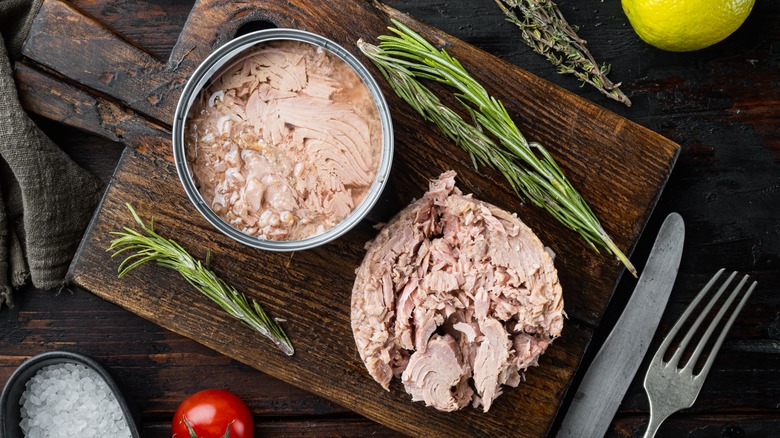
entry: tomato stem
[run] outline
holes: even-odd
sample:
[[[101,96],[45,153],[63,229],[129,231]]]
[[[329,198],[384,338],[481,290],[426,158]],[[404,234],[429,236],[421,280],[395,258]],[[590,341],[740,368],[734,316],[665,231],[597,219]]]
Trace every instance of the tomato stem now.
[[[199,438],[190,423],[185,416],[182,420],[184,422],[191,436],[190,438]],[[227,427],[225,433],[221,438],[229,438],[230,434],[230,428],[233,423],[235,420],[228,422]]]
[[[233,422],[232,420],[229,424],[228,422],[227,428],[225,434],[222,438],[229,438],[230,432],[230,428]]]
[[[191,436],[191,438],[198,438],[197,435],[189,422],[186,417],[183,417],[183,420]]]

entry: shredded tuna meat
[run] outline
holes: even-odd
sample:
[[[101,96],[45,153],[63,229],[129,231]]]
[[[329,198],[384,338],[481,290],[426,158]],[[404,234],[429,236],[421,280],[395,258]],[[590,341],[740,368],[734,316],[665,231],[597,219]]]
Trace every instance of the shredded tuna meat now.
[[[537,364],[538,358],[561,332],[564,318],[562,292],[551,256],[534,233],[514,215],[462,193],[455,186],[455,173],[450,170],[431,183],[429,191],[394,217],[367,246],[367,253],[358,269],[352,295],[351,322],[358,351],[370,375],[387,390],[393,377],[399,377],[411,398],[443,411],[457,410],[470,404],[487,412],[505,385],[515,387],[524,379],[524,370]]]
[[[330,52],[306,43],[291,41],[278,41],[260,45],[251,52],[229,64],[201,94],[190,110],[186,133],[187,157],[194,181],[205,200],[217,214],[234,227],[247,234],[272,240],[298,240],[322,233],[335,226],[351,213],[366,195],[376,175],[381,155],[381,130],[377,108],[367,88],[351,67]]]

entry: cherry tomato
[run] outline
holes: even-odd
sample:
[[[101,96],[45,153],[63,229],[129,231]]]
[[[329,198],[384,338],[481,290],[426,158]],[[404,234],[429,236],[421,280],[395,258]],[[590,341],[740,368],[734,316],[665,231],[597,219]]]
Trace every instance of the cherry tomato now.
[[[172,425],[172,438],[254,438],[254,427],[251,413],[245,403],[233,393],[224,390],[210,389],[195,393],[181,403],[174,414]]]

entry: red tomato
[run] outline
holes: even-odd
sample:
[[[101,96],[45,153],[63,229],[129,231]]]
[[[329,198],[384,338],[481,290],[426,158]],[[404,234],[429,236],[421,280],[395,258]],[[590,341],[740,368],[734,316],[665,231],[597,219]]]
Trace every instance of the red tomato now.
[[[254,438],[254,427],[251,413],[246,405],[239,397],[225,390],[211,389],[195,393],[180,404],[174,415],[172,425],[172,438]],[[188,425],[194,430],[195,435],[189,430]],[[229,435],[226,434],[229,425]]]

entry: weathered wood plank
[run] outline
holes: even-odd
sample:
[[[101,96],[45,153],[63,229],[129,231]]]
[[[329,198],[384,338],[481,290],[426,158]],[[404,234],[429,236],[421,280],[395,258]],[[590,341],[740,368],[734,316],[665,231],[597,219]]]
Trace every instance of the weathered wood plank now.
[[[169,131],[158,125],[111,101],[67,84],[62,80],[42,72],[22,62],[18,62],[13,66],[20,100],[25,109],[48,119],[68,125],[116,142],[121,142],[134,147],[150,136],[166,135]]]
[[[679,414],[670,420],[669,436],[777,436],[777,408],[769,409],[776,400],[777,354],[767,352],[778,338],[780,321],[776,314],[778,291],[777,287],[778,247],[776,220],[778,147],[776,94],[780,89],[772,85],[778,64],[776,49],[780,6],[773,2],[759,2],[742,30],[714,48],[692,54],[665,54],[639,42],[622,15],[619,2],[564,0],[558,2],[569,21],[580,26],[580,35],[586,38],[597,59],[613,64],[613,78],[620,80],[636,104],[629,110],[613,104],[587,88],[579,88],[574,78],[556,75],[551,66],[520,43],[516,32],[490,4],[476,9],[470,1],[431,1],[387,0],[389,4],[610,109],[663,134],[683,145],[683,152],[648,229],[658,225],[668,211],[680,211],[689,223],[685,258],[673,297],[675,309],[682,309],[701,280],[720,264],[759,272],[761,286],[737,322],[715,366],[724,372],[712,374],[695,408],[713,415]],[[161,407],[143,418],[146,425],[172,415],[172,408],[187,389],[187,376],[206,365],[224,379],[214,381],[217,386],[241,381],[247,367],[219,362],[208,365],[207,357],[222,357],[142,320],[132,339],[115,344],[105,339],[121,339],[114,333],[101,337],[79,331],[77,323],[65,323],[71,313],[62,309],[64,304],[90,312],[90,294],[78,293],[72,302],[68,293],[36,292],[36,309],[46,309],[49,327],[40,327],[39,335],[5,331],[21,323],[14,316],[0,327],[0,352],[19,342],[28,341],[13,363],[20,363],[26,351],[37,352],[65,345],[76,346],[86,353],[96,352],[116,367],[127,357],[117,353],[127,346],[144,346],[130,360],[130,367],[121,371],[125,376],[142,375],[161,384],[148,386],[138,378],[135,398],[143,403]],[[187,0],[125,2],[121,0],[74,0],[74,4],[115,28],[163,60],[171,50],[192,3]],[[118,146],[42,120],[43,129],[78,162],[108,181],[118,158]],[[642,409],[643,390],[640,385],[631,388],[623,405],[630,412],[617,423],[609,436],[641,436],[647,416],[630,414]],[[249,390],[255,400],[264,397],[265,384],[262,379]],[[116,319],[121,330],[129,330],[119,308],[105,319]],[[625,282],[617,289],[616,301],[631,291],[632,282]],[[290,403],[303,403],[304,391],[290,393]],[[268,403],[268,415],[275,409],[285,416],[288,407]],[[17,300],[18,309],[32,306],[23,292]],[[749,220],[739,212],[759,213],[759,220]],[[155,430],[166,437],[165,423]],[[666,315],[665,328],[671,324],[673,316]],[[11,314],[1,309],[0,320]],[[156,372],[167,377],[155,379]],[[0,372],[0,382],[8,377]],[[24,320],[36,319],[31,313]]]
[[[167,60],[178,38],[182,28],[193,6],[193,0],[136,0],[132,1],[114,0],[76,0],[71,3],[98,21],[113,29],[160,60]]]
[[[32,290],[18,295],[15,309],[4,309],[0,321],[0,382],[5,382],[16,368],[26,359],[34,355],[52,350],[74,351],[91,357],[107,368],[123,391],[124,396],[147,418],[172,414],[180,402],[192,393],[209,388],[222,388],[234,392],[246,402],[254,415],[288,417],[337,415],[344,417],[351,413],[347,409],[233,360],[218,352],[165,329],[81,289],[74,288],[60,293]]]
[[[334,419],[330,420],[312,419],[266,421],[262,418],[255,418],[255,436],[264,437],[304,438],[315,436],[319,438],[362,438],[366,437],[379,438],[397,438],[403,435],[364,419]],[[146,426],[142,432],[145,438],[170,438],[170,425],[164,424]]]
[[[321,395],[380,422],[413,435],[495,435],[509,427],[531,437],[547,432],[596,324],[603,313],[622,269],[615,260],[595,254],[573,233],[554,223],[545,213],[519,203],[495,171],[474,172],[469,157],[434,132],[385,87],[395,124],[396,158],[385,202],[389,207],[384,219],[424,191],[428,179],[447,169],[457,170],[461,187],[487,201],[518,212],[556,252],[570,318],[564,334],[542,359],[542,366],[528,371],[528,380],[519,389],[507,391],[487,415],[471,410],[444,415],[410,402],[398,385],[386,394],[367,375],[355,352],[348,317],[352,275],[362,256],[364,243],[375,233],[367,222],[340,240],[320,249],[288,255],[271,254],[242,247],[214,231],[191,207],[179,183],[172,162],[168,134],[162,130],[146,131],[149,123],[124,107],[157,120],[162,126],[170,123],[173,106],[187,74],[214,48],[229,39],[240,26],[255,19],[314,31],[337,41],[356,54],[355,40],[382,34],[391,16],[404,20],[430,38],[445,44],[448,50],[466,64],[482,67],[472,73],[490,89],[497,90],[528,136],[547,145],[594,208],[621,247],[628,250],[636,243],[676,159],[678,145],[475,48],[380,5],[343,0],[316,6],[274,1],[254,5],[218,0],[197,2],[166,65],[70,6],[47,0],[24,50],[28,57],[83,86],[115,99],[123,126],[137,126],[146,134],[124,139],[137,142],[137,148],[126,150],[73,265],[69,280],[154,322],[295,385]],[[105,251],[112,231],[131,222],[123,203],[130,201],[144,217],[155,216],[159,229],[197,254],[213,253],[213,265],[226,279],[262,302],[276,316],[285,317],[298,352],[292,359],[280,356],[242,326],[217,312],[214,305],[185,287],[175,275],[151,266],[120,281],[111,272],[117,261],[108,261]],[[94,102],[88,111],[71,111],[66,122],[118,139],[117,129]],[[80,47],[64,46],[55,56],[49,53],[54,43],[52,31],[78,42]],[[61,118],[68,105],[51,103],[54,119]],[[103,99],[80,94],[86,90],[74,87],[78,102]],[[344,385],[331,385],[336,378]],[[94,41],[85,36],[99,35]]]
[[[353,239],[343,240],[315,250],[288,255],[257,252],[253,254],[229,239],[208,229],[205,220],[193,214],[193,209],[184,196],[171,198],[163,207],[158,200],[168,194],[183,191],[174,173],[154,170],[173,166],[162,137],[157,145],[127,149],[103,201],[103,213],[95,218],[87,244],[90,249],[80,251],[71,280],[95,293],[171,330],[188,336],[235,359],[302,388],[324,396],[355,411],[413,435],[484,435],[505,427],[506,418],[521,418],[530,435],[541,433],[549,426],[540,411],[552,410],[562,397],[590,333],[587,327],[571,323],[566,337],[560,339],[542,358],[540,367],[530,370],[523,388],[506,392],[486,415],[471,410],[446,415],[409,402],[407,395],[396,386],[391,392],[382,391],[367,375],[354,349],[349,323],[349,300],[352,278],[341,274],[355,269],[362,256],[362,243],[370,238],[373,229],[367,223],[352,233]],[[119,280],[111,273],[119,261],[107,261],[105,252],[111,231],[132,223],[123,203],[130,201],[145,218],[154,215],[158,232],[175,237],[186,248],[202,248],[204,238],[210,242],[212,265],[226,280],[262,303],[274,316],[286,319],[288,332],[298,350],[292,358],[281,355],[265,340],[220,312],[213,304],[193,291],[173,273],[150,265]],[[230,269],[237,262],[247,266],[260,266],[264,269]],[[311,297],[298,292],[293,297],[289,291],[321,290]],[[194,235],[193,229],[207,230]],[[128,195],[128,187],[133,187],[133,195]],[[341,385],[331,385],[336,378]]]
[[[125,40],[100,23],[87,17],[68,3],[59,1],[45,1],[32,25],[28,38],[23,48],[24,55],[81,84],[112,96],[128,104],[130,108],[165,122],[169,121],[178,95],[174,91],[182,89],[186,76],[174,70],[169,70],[166,65],[145,51]]]
[[[452,37],[448,49],[462,59],[472,59],[471,63],[485,68],[475,73],[494,89],[505,90],[506,103],[530,138],[540,140],[556,155],[572,180],[581,190],[620,246],[629,249],[641,231],[651,205],[655,202],[676,155],[675,145],[604,110],[579,99],[483,52],[475,51]],[[404,104],[389,92],[396,128],[398,155],[393,174],[393,183],[398,189],[389,191],[387,203],[398,208],[406,203],[425,186],[427,179],[446,169],[459,171],[461,184],[469,191],[490,202],[517,211],[557,253],[564,285],[571,290],[586,290],[598,296],[595,300],[577,293],[568,298],[568,311],[571,316],[594,324],[612,293],[620,267],[617,262],[594,254],[575,234],[552,222],[545,213],[519,203],[496,172],[485,170],[480,174],[473,173],[469,159],[462,151],[451,148],[442,156],[440,145],[448,142],[406,110]],[[336,35],[330,27],[326,35],[354,49],[354,42],[373,26],[381,34],[387,21],[372,11],[357,30],[342,26],[344,33]],[[209,3],[195,9],[189,22],[194,23],[200,17],[207,21],[247,14],[243,6],[231,3],[220,9]],[[194,50],[186,37],[191,31],[186,26],[182,37],[173,51],[172,59],[180,58],[186,63],[175,62],[182,74],[195,62],[207,53],[204,49]],[[229,28],[235,30],[244,20],[220,27],[209,24],[199,34],[203,40],[219,44]],[[271,4],[251,16],[279,21],[282,12]],[[28,49],[38,62],[51,66],[44,49]],[[94,75],[76,80],[91,86],[101,87],[101,80]],[[142,112],[135,99],[126,104]],[[35,48],[40,43],[33,38],[27,45]],[[624,161],[632,163],[630,172],[622,165]],[[61,14],[63,9],[51,7],[52,13]],[[432,38],[447,38],[442,34],[431,33]],[[214,18],[214,8],[225,12]],[[571,275],[588,270],[588,276]],[[311,23],[313,19],[288,19]],[[320,10],[297,13],[328,13]],[[76,10],[65,8],[68,13],[77,14]],[[539,96],[544,96],[545,105],[540,104]],[[496,74],[511,69],[511,74]],[[131,91],[116,90],[120,95]],[[402,17],[388,9],[392,16]],[[562,104],[549,105],[548,101]],[[110,53],[123,53],[121,49]],[[625,148],[625,144],[638,146]],[[132,93],[142,92],[133,88]],[[83,16],[77,20],[89,20]]]
[[[660,428],[657,436],[683,438],[712,437],[771,437],[780,436],[780,419],[775,415],[763,415],[759,413],[737,413],[729,415],[687,415],[680,413],[671,416]],[[648,415],[624,417],[614,423],[613,428],[604,438],[641,437],[646,429],[648,421]]]

